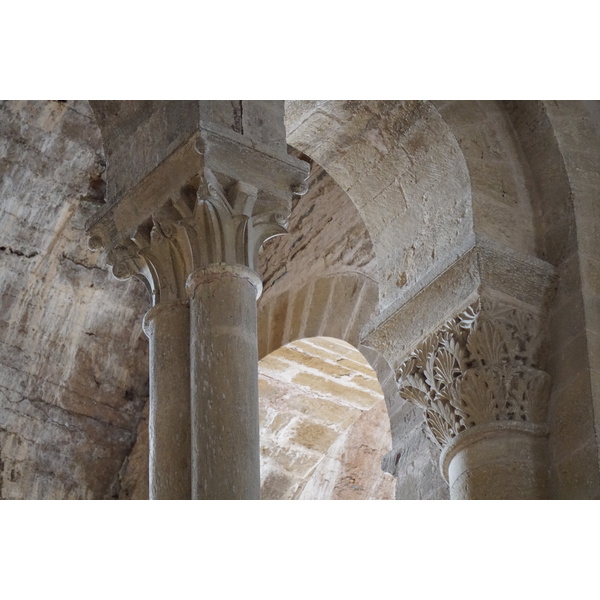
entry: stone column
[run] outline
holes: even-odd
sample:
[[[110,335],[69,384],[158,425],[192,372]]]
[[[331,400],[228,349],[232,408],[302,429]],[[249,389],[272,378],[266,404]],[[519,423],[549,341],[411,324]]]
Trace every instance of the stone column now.
[[[131,103],[116,107],[104,102],[96,107],[108,152],[109,202],[88,225],[91,246],[108,250],[107,258],[117,279],[140,277],[149,289],[154,306],[146,316],[145,329],[150,339],[150,498],[258,499],[260,488],[258,424],[258,360],[255,304],[262,287],[253,267],[260,247],[269,237],[285,233],[293,194],[305,193],[309,164],[287,154],[282,102],[256,101],[175,102]],[[121,113],[140,126],[123,137]],[[141,155],[130,157],[132,149],[141,151]]]
[[[550,376],[541,369],[543,338],[543,325],[539,317],[506,301],[484,296],[423,340],[402,365],[399,372],[400,396],[423,407],[429,434],[442,450],[440,462],[443,475],[450,484],[450,499],[542,499],[547,497],[546,412],[550,388]]]
[[[281,210],[281,203],[265,194],[254,184],[238,180],[226,187],[213,171],[206,167],[197,192],[197,201],[192,215],[178,224],[176,230],[187,240],[190,251],[190,274],[186,285],[190,300],[191,421],[192,441],[192,497],[196,499],[258,499],[260,494],[258,395],[257,299],[262,291],[262,284],[254,269],[257,252],[264,239],[285,230],[286,215]],[[257,204],[268,200],[263,210],[256,211]],[[201,235],[206,231],[214,233],[211,237]]]
[[[149,339],[150,408],[149,412],[149,499],[191,499],[190,412],[189,359],[189,308],[187,303],[173,301],[155,306],[146,313],[144,320],[144,330]]]
[[[259,447],[257,319],[256,301],[262,290],[262,283],[253,271],[241,265],[212,264],[190,275],[187,285],[190,294],[191,324],[192,453],[192,495],[194,499],[260,499],[260,462]]]
[[[144,317],[143,328],[149,339],[149,379],[150,387],[149,410],[149,499],[191,499],[191,465],[189,323],[189,307],[185,290],[185,261],[173,235],[173,219],[157,213],[153,218],[139,226],[129,240],[128,247],[109,252],[109,259],[113,264],[113,275],[118,279],[141,278],[151,293],[153,306]]]
[[[499,422],[491,425],[472,429],[460,434],[443,452],[441,463],[443,475],[450,484],[450,499],[547,499],[547,464],[546,460],[547,442],[544,429],[528,426],[523,423]]]

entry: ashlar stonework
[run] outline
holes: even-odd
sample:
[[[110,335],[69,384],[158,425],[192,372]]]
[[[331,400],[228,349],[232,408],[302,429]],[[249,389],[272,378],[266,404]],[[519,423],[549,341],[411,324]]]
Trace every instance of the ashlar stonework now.
[[[600,498],[600,419],[599,222],[600,106],[599,102],[353,101],[51,101],[0,103],[0,498],[259,498],[351,497],[352,485],[363,486],[366,497],[388,497],[383,489],[395,478],[395,498]],[[377,449],[368,436],[387,431],[371,410],[349,407],[348,382],[362,381],[364,365],[345,354],[347,348],[326,338],[344,341],[358,349],[373,368],[383,398],[391,440]],[[351,410],[360,411],[364,428],[349,425]],[[285,386],[306,392],[305,406]],[[273,367],[259,379],[259,358]],[[365,480],[356,470],[359,464],[371,471]],[[363,445],[347,431],[362,432]]]

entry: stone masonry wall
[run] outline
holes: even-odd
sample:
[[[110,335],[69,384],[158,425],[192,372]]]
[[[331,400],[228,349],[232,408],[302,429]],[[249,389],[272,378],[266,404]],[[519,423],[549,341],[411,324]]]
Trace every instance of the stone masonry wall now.
[[[390,425],[381,388],[371,367],[358,351],[342,341],[329,338],[311,338],[290,344],[272,353],[260,361],[259,376],[261,438],[261,498],[266,499],[394,499],[394,477],[380,469],[382,458],[391,448]]]
[[[139,323],[146,301],[144,288],[139,284],[116,285],[97,257],[87,249],[84,223],[103,200],[102,174],[104,165],[98,131],[87,102],[0,102],[0,498],[96,498],[110,498],[118,495],[118,473],[133,444],[147,393],[147,344]]]

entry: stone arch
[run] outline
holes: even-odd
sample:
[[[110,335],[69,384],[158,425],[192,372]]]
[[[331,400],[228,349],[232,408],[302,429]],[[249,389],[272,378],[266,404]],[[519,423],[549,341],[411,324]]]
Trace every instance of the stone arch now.
[[[515,132],[505,106],[499,101],[435,101],[434,105],[454,135],[461,149],[468,169],[472,193],[473,227],[477,235],[485,236],[521,253],[543,258],[544,254],[543,230],[540,226],[540,215],[539,198],[532,188],[528,170]]]
[[[339,339],[355,347],[368,360],[375,371],[384,392],[384,397],[389,411],[392,404],[392,397],[395,393],[395,387],[392,382],[393,373],[384,358],[360,344],[360,333],[378,308],[377,285],[371,280],[360,274],[354,273],[343,273],[310,281],[299,289],[291,289],[276,296],[268,302],[261,305],[258,314],[258,338],[259,360],[289,343],[306,338],[323,337]]]
[[[259,364],[261,460],[261,496],[268,499],[394,499],[394,481],[386,471],[381,469],[382,458],[392,449],[391,428],[381,388],[376,374],[356,347],[339,339],[320,336],[300,339],[285,345],[264,357]]]
[[[362,218],[373,242],[378,264],[379,295],[382,309],[394,302],[401,295],[424,285],[445,269],[473,243],[473,222],[469,173],[462,151],[455,137],[434,106],[428,102],[372,102],[310,101],[286,103],[286,123],[289,143],[303,152],[326,169],[351,198]]]
[[[343,273],[311,281],[300,288],[286,291],[261,304],[258,314],[258,338],[259,360],[291,342],[302,339],[316,337],[327,337],[343,340],[358,349],[371,365],[376,374],[383,391],[390,418],[399,398],[394,372],[383,355],[373,349],[361,344],[360,332],[367,325],[378,308],[377,285],[371,280],[360,274],[354,273]]]

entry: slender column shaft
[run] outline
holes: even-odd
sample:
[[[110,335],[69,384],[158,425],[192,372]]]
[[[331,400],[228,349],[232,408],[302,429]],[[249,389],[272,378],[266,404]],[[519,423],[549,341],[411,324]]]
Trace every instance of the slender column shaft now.
[[[191,450],[189,364],[189,309],[187,303],[172,302],[158,305],[149,310],[144,319],[144,329],[150,340],[150,399],[149,422],[149,499],[191,499],[191,475],[190,458]]]
[[[503,423],[496,426],[475,428],[462,433],[458,437],[444,452],[441,458],[442,472],[450,484],[450,499],[547,499],[547,485],[546,438],[533,428],[525,429],[511,423]]]
[[[259,440],[257,319],[256,300],[262,289],[261,281],[254,272],[241,265],[212,264],[190,275],[187,285],[190,296],[191,355],[192,481],[192,495],[194,499],[258,499],[260,495],[260,459]]]

